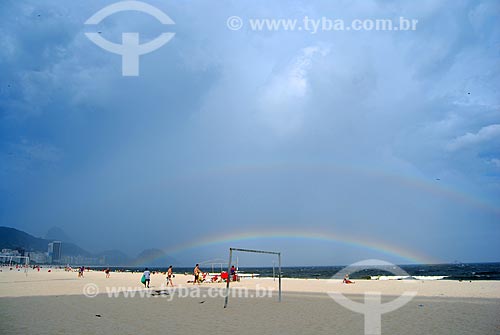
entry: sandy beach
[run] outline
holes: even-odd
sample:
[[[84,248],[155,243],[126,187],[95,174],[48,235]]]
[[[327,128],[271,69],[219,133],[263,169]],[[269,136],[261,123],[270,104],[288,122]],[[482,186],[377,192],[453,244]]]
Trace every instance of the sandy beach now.
[[[357,302],[363,302],[365,292],[381,292],[383,304],[390,301],[405,292],[416,292],[416,297],[400,308],[382,316],[382,334],[500,334],[500,281],[388,281],[360,280],[351,285],[346,285],[337,280],[295,279],[283,279],[282,303],[278,302],[278,281],[271,278],[245,279],[230,286],[235,288],[227,306],[224,310],[224,283],[193,285],[186,282],[192,278],[178,273],[174,279],[176,290],[166,291],[164,274],[152,274],[151,279],[151,289],[145,289],[139,282],[141,273],[111,273],[111,278],[106,278],[103,272],[86,272],[84,278],[77,278],[77,273],[54,270],[49,273],[45,268],[38,272],[31,270],[26,274],[20,271],[7,271],[0,272],[0,334],[106,334],[205,333],[220,334],[228,332],[242,334],[364,334],[364,317],[339,305],[326,293],[336,291]]]
[[[310,335],[500,335],[500,24],[500,0],[295,0],[291,1],[39,0],[0,0],[0,335],[172,335]],[[208,278],[199,283],[200,272]]]

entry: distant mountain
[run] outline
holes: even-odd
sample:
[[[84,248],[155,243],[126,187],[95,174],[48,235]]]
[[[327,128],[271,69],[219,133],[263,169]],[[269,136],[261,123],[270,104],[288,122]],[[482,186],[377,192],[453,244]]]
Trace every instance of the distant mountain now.
[[[162,267],[167,267],[172,264],[178,264],[178,262],[173,258],[167,255],[163,250],[157,249],[146,249],[140,253],[132,263],[133,266],[139,266]]]
[[[4,227],[0,227],[0,249],[13,249],[29,251],[47,252],[49,243],[55,240],[59,240],[63,242],[61,248],[62,256],[78,256],[98,258],[104,257],[105,261],[105,266],[135,266],[166,267],[172,264],[179,264],[176,260],[168,255],[163,251],[159,249],[148,249],[141,252],[135,259],[131,259],[128,255],[118,250],[108,250],[97,254],[93,254],[81,248],[75,244],[64,241],[65,232],[58,228],[49,230],[47,235],[55,238],[46,239],[35,237],[27,233],[14,228]]]
[[[28,251],[47,251],[47,246],[49,242],[44,239],[34,237],[22,231],[13,228],[5,227],[0,227],[0,248],[17,249],[22,249]]]
[[[51,227],[47,232],[45,236],[45,239],[50,240],[56,240],[64,242],[69,242],[73,241],[71,239],[62,228],[58,227]]]
[[[38,238],[17,229],[8,227],[0,227],[0,249],[16,249],[30,251],[47,252],[48,248],[48,243],[49,243],[55,240],[49,239]],[[68,243],[64,242],[62,245],[62,255],[67,256],[77,256],[79,255],[87,257],[93,256],[92,254],[76,245],[72,243]]]
[[[100,257],[105,257],[105,265],[126,266],[130,264],[131,263],[131,259],[129,256],[122,252],[118,250],[108,250],[100,253],[95,256]]]
[[[61,247],[63,256],[78,256],[78,255],[87,257],[91,257],[95,256],[91,253],[72,243],[63,242]],[[54,240],[45,240],[48,242],[52,242]]]

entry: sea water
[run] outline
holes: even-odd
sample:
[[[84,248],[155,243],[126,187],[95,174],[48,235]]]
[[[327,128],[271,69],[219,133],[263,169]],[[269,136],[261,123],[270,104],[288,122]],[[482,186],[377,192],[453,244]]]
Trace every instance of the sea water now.
[[[456,264],[405,265],[399,265],[411,278],[422,280],[500,280],[500,263],[458,263]],[[305,278],[328,279],[332,277],[344,268],[344,266],[295,266],[293,267],[282,267],[282,277],[287,278]],[[366,269],[356,272],[350,272],[350,279],[394,280],[406,279],[406,276],[396,276],[391,273],[391,268],[385,269]],[[260,277],[273,277],[273,267],[244,267],[240,266],[239,271],[249,274],[259,274]],[[142,272],[145,267],[109,267],[113,271]],[[174,273],[192,273],[194,267],[174,267]],[[149,266],[150,271],[166,272],[167,267],[153,267]],[[210,272],[213,270],[209,267],[205,268],[201,267],[202,271]],[[279,269],[275,267],[274,271],[276,275]],[[100,267],[91,267],[95,269]]]

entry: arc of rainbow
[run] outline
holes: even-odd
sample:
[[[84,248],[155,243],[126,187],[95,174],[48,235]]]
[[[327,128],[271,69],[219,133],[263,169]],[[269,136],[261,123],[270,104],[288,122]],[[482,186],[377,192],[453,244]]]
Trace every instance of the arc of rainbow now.
[[[233,243],[241,243],[253,240],[262,239],[305,239],[339,243],[355,247],[360,247],[409,261],[410,263],[425,264],[440,263],[438,259],[433,259],[426,255],[415,252],[404,248],[379,241],[371,241],[339,235],[328,232],[293,230],[269,230],[265,231],[252,231],[233,233],[222,235],[211,236],[191,242],[183,243],[176,246],[165,248],[164,251],[169,256],[177,254],[188,250],[222,244]],[[144,261],[152,261],[158,258],[153,258]]]

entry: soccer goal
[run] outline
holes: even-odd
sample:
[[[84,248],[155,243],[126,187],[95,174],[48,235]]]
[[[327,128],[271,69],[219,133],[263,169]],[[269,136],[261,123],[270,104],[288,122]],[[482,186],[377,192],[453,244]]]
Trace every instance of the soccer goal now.
[[[267,254],[276,255],[278,258],[278,270],[279,292],[279,302],[281,302],[281,252],[268,251],[258,250],[247,249],[233,248],[229,248],[229,252],[228,273],[227,271],[228,277],[227,281],[226,290],[224,308],[226,308],[228,304],[229,292],[230,281],[230,277],[232,262],[233,251],[236,252],[243,252],[263,254]]]
[[[26,275],[28,274],[27,273],[30,261],[28,256],[5,255],[0,255],[0,264],[3,265],[7,265],[11,267],[16,265],[20,265],[23,266]]]
[[[7,255],[0,255],[0,263],[6,265],[12,266],[13,265],[21,265],[28,266],[29,264],[29,257],[27,256]]]

